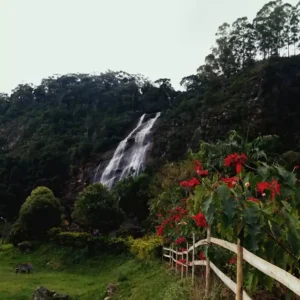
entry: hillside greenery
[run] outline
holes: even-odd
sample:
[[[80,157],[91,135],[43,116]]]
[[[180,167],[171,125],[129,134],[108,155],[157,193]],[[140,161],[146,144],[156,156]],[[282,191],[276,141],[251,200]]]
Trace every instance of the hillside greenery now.
[[[84,249],[78,250],[67,247],[55,247],[52,245],[43,245],[30,254],[23,254],[18,250],[9,245],[3,245],[0,251],[0,298],[7,300],[23,300],[31,298],[34,290],[39,286],[43,286],[61,293],[69,294],[74,300],[95,299],[103,300],[105,296],[108,283],[119,284],[119,289],[112,299],[134,299],[139,300],[162,299],[167,299],[166,290],[178,280],[171,274],[170,274],[163,264],[156,261],[143,262],[125,254],[115,255],[103,254],[92,256],[87,254]],[[19,263],[28,262],[32,263],[34,267],[33,273],[29,275],[23,274],[17,277],[14,271],[14,266]]]

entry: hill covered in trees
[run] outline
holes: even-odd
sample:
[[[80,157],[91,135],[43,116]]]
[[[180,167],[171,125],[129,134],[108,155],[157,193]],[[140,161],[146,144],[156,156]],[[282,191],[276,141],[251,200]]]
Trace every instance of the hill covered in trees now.
[[[155,129],[154,146],[151,154],[155,159],[154,167],[168,161],[175,161],[184,156],[189,148],[196,149],[202,139],[208,141],[223,138],[229,130],[236,129],[243,135],[250,139],[262,134],[278,134],[281,138],[282,145],[278,151],[293,149],[299,145],[300,119],[300,58],[297,54],[299,47],[300,18],[299,5],[292,6],[281,1],[272,1],[262,7],[253,21],[240,17],[231,25],[225,23],[219,27],[216,37],[216,43],[211,52],[205,59],[205,64],[198,68],[197,73],[183,78],[181,83],[186,91],[175,91],[168,79],[159,79],[154,84],[142,76],[110,71],[99,75],[79,74],[71,74],[43,79],[40,85],[22,84],[15,88],[11,95],[0,94],[0,185],[1,213],[9,218],[14,218],[22,204],[33,188],[44,185],[52,189],[56,197],[63,198],[69,191],[71,183],[80,171],[84,173],[88,164],[98,162],[101,154],[114,148],[132,128],[141,114],[162,111],[162,115]]]

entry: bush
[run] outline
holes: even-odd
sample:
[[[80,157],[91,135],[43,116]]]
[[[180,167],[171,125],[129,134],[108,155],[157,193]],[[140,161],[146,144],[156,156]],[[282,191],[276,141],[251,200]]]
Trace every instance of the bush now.
[[[124,220],[124,215],[123,211],[118,208],[116,199],[110,191],[106,187],[101,184],[95,184],[89,186],[82,191],[79,195],[75,203],[75,207],[72,216],[79,223],[83,226],[90,227],[98,229],[103,233],[107,233],[112,230],[117,229]]]
[[[14,224],[13,224],[9,237],[9,241],[16,247],[17,247],[19,243],[23,241],[28,240],[29,237],[27,232],[25,229],[24,225],[18,221]]]
[[[128,239],[128,243],[130,250],[131,253],[135,256],[140,259],[151,259],[162,255],[162,240],[160,237],[153,235],[149,235],[151,236],[146,236],[142,238],[135,239],[131,238]]]
[[[32,243],[31,243],[28,241],[24,241],[20,243],[18,243],[18,249],[19,247],[20,251],[25,252],[31,252],[33,250],[33,246]]]
[[[103,252],[112,253],[123,253],[128,251],[128,245],[126,240],[121,238],[96,237],[91,235],[87,233],[77,232],[62,232],[57,228],[53,228],[48,232],[48,236],[50,237],[52,241],[62,246],[65,246],[77,248],[87,248],[91,251]]]
[[[51,228],[60,224],[61,218],[62,208],[58,199],[54,197],[52,191],[46,187],[38,187],[32,191],[31,195],[27,198],[25,202],[22,206],[20,210],[19,216],[19,220],[20,224],[24,226],[23,229],[27,233],[29,237],[34,238],[41,239],[45,239],[45,235],[47,231]]]

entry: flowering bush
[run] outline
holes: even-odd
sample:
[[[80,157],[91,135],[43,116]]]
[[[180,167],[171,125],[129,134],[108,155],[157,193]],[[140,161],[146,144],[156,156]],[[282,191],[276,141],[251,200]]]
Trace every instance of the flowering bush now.
[[[249,159],[245,153],[234,153],[226,156],[223,163],[223,167],[217,170],[206,165],[206,169],[201,161],[195,160],[195,176],[190,180],[181,181],[180,186],[185,194],[185,201],[181,201],[181,206],[171,210],[161,217],[161,224],[157,228],[157,234],[163,236],[163,238],[178,245],[190,239],[192,233],[196,233],[198,238],[205,238],[205,230],[210,225],[212,236],[236,243],[240,239],[244,247],[276,265],[293,272],[300,272],[299,266],[300,252],[300,184],[296,177],[296,167],[289,171],[278,165],[273,165]],[[264,285],[264,279],[260,273],[252,269],[250,275],[246,273],[245,277],[248,285],[252,288],[259,281]],[[209,248],[205,252],[200,254],[201,259],[210,254]],[[236,257],[229,259],[229,264],[235,264]],[[268,281],[268,289],[273,285]]]

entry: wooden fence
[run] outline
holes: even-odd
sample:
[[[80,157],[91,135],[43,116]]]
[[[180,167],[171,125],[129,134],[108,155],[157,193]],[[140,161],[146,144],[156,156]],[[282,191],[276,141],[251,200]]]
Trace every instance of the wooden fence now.
[[[193,243],[190,247],[187,243],[187,250],[180,253],[176,247],[176,249],[163,247],[163,257],[168,258],[171,265],[175,264],[176,273],[178,273],[178,266],[179,266],[182,280],[184,276],[188,276],[188,268],[191,267],[192,282],[194,283],[195,266],[206,266],[206,295],[208,295],[210,287],[210,270],[213,270],[214,272],[228,288],[236,294],[236,300],[251,300],[250,296],[243,290],[243,279],[242,262],[245,261],[268,276],[276,280],[285,286],[299,296],[300,296],[300,280],[284,270],[264,260],[242,247],[239,242],[235,244],[226,241],[211,237],[210,234],[210,230],[208,230],[207,239],[201,240],[195,243],[195,235],[193,235]],[[237,283],[233,281],[220,270],[207,258],[204,260],[195,260],[195,249],[202,246],[208,245],[211,244],[215,244],[231,251],[237,254]],[[189,253],[192,253],[192,261],[189,261]],[[181,263],[179,257],[185,259],[185,263]]]

